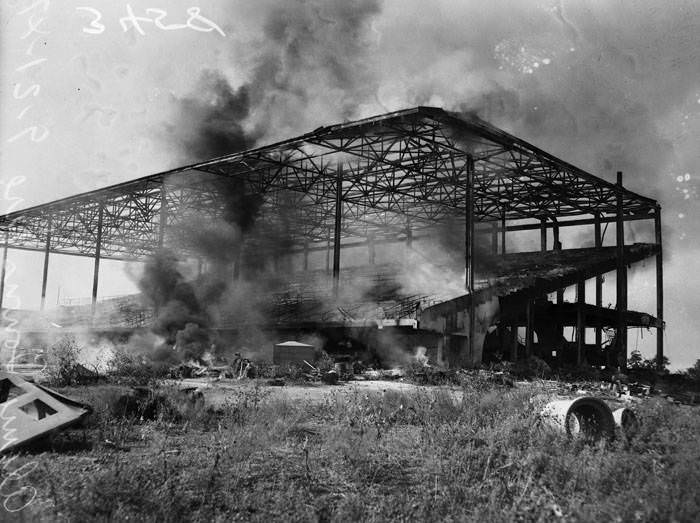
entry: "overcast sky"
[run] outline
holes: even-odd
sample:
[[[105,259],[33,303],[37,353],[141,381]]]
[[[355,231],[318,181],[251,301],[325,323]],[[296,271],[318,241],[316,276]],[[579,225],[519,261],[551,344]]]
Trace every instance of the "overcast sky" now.
[[[22,197],[24,207],[172,168],[197,159],[207,152],[200,139],[212,124],[235,129],[238,134],[222,138],[261,144],[302,133],[323,125],[417,105],[433,105],[452,110],[474,110],[496,125],[610,181],[622,169],[628,188],[661,201],[665,228],[667,348],[674,366],[686,367],[699,358],[696,325],[700,311],[700,280],[695,266],[700,250],[698,188],[700,156],[700,3],[693,0],[455,1],[360,0],[308,1],[200,1],[196,10],[190,0],[132,1],[4,0],[1,5],[0,177],[5,195],[0,212],[14,204],[7,196]],[[90,296],[91,261],[55,256],[49,279],[49,302],[58,296]],[[24,307],[37,307],[40,293],[41,255],[10,253],[10,260],[19,268],[10,276]],[[654,312],[653,262],[630,279],[630,307]],[[116,264],[106,263],[100,294],[111,295],[134,291],[128,279],[117,275]],[[128,21],[129,10],[142,21]],[[637,346],[634,332],[629,346]]]

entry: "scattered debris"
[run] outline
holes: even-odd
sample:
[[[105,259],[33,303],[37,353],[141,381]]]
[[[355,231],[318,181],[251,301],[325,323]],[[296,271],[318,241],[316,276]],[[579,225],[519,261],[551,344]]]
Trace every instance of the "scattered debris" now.
[[[52,390],[36,384],[30,383],[15,374],[0,371],[0,408],[6,429],[0,444],[0,453],[8,451],[54,432],[78,423],[92,411],[91,407],[66,397]]]
[[[104,439],[104,446],[115,450],[127,452],[130,451],[130,447],[127,447],[119,444],[108,439]]]
[[[315,356],[315,348],[311,345],[293,341],[287,341],[287,342],[276,344],[273,348],[273,364],[278,365],[296,364],[301,365],[306,360],[313,360]]]
[[[322,375],[321,380],[326,384],[330,385],[334,385],[338,383],[338,373],[334,370],[330,370]]]

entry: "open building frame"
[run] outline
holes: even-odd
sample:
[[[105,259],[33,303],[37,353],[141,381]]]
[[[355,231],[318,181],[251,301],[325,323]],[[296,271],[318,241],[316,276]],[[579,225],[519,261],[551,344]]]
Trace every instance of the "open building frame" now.
[[[602,226],[615,223],[614,269],[617,276],[615,326],[623,353],[627,355],[627,266],[649,255],[656,261],[656,293],[657,363],[663,361],[663,286],[661,212],[658,202],[625,189],[619,172],[616,185],[579,169],[471,115],[458,114],[431,107],[418,107],[351,122],[323,127],[291,139],[80,194],[0,216],[0,230],[5,234],[0,305],[4,291],[7,248],[44,252],[41,294],[44,309],[50,254],[67,254],[94,258],[92,302],[97,303],[101,259],[143,260],[164,246],[177,244],[178,226],[196,216],[217,218],[224,210],[223,194],[218,188],[218,179],[237,179],[245,193],[263,195],[257,219],[259,229],[272,231],[246,240],[244,250],[273,250],[277,232],[283,229],[291,247],[287,252],[302,257],[305,270],[310,252],[327,251],[329,268],[336,290],[340,282],[342,252],[349,247],[367,246],[369,264],[374,263],[374,246],[383,243],[410,243],[444,222],[463,223],[464,245],[465,295],[473,296],[477,289],[475,235],[490,234],[493,256],[506,256],[507,237],[519,231],[540,230],[540,252],[561,251],[559,236],[562,227],[592,226],[596,249],[603,250]],[[585,280],[595,278],[595,308],[602,309],[602,271],[576,275],[578,359],[580,363],[586,323]],[[635,259],[624,240],[625,223],[638,220],[652,221],[656,239]],[[524,319],[510,318],[514,326],[524,322],[528,349],[533,343],[533,302],[543,289],[533,289],[527,295]],[[473,344],[476,306],[467,305],[468,344]],[[601,323],[596,324],[596,346],[601,347]],[[556,288],[558,304],[563,304],[563,288]]]

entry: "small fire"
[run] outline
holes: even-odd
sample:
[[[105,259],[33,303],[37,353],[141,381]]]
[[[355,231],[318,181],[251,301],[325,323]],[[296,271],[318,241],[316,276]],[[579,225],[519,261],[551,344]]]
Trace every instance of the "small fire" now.
[[[425,367],[429,366],[429,359],[427,355],[427,351],[426,347],[422,346],[418,346],[415,350],[414,359],[415,362]]]

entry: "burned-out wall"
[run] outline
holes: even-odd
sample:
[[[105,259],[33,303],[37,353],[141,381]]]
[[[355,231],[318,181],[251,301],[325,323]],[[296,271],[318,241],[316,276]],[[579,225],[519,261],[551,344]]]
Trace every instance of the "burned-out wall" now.
[[[473,330],[474,339],[470,349],[469,337],[470,325],[470,311],[471,301],[467,295],[459,298],[430,307],[421,312],[419,324],[421,329],[438,333],[443,337],[443,353],[441,359],[446,366],[453,367],[472,367],[481,363],[482,359],[484,341],[489,327],[497,321],[499,313],[499,301],[497,296],[486,298],[475,305],[474,316],[475,322]]]

